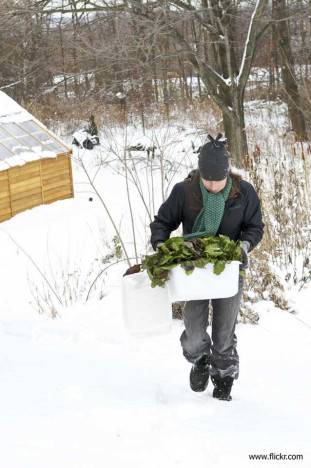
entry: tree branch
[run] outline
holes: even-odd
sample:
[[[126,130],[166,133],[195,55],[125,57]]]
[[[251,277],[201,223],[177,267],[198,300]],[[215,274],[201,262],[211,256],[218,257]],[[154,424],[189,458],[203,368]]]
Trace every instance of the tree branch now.
[[[264,11],[268,4],[268,0],[257,0],[250,22],[247,36],[245,44],[244,49],[242,60],[239,73],[236,79],[237,88],[238,86],[243,94],[249,75],[256,46],[257,36],[258,36],[259,22],[263,15]]]

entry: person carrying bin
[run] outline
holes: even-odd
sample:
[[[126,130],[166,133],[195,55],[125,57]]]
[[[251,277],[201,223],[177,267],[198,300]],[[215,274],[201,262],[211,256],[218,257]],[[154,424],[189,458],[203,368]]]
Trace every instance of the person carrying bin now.
[[[158,246],[169,238],[171,233],[182,224],[184,238],[224,235],[235,241],[241,240],[243,262],[239,268],[245,270],[248,266],[248,255],[262,239],[264,229],[259,198],[253,186],[230,170],[229,157],[222,134],[218,134],[215,139],[208,135],[210,141],[201,147],[198,158],[198,168],[190,172],[186,179],[175,184],[167,200],[162,204],[150,225],[151,233],[150,243],[156,252]],[[190,387],[194,392],[203,392],[207,387],[210,375],[214,386],[213,397],[223,400],[231,400],[231,391],[234,380],[239,377],[239,360],[235,327],[241,301],[244,279],[240,274],[238,292],[234,297],[205,300],[191,300],[186,302],[183,312],[184,330],[180,338],[184,357],[192,364],[190,375]],[[210,337],[207,331],[210,300],[213,311]]]

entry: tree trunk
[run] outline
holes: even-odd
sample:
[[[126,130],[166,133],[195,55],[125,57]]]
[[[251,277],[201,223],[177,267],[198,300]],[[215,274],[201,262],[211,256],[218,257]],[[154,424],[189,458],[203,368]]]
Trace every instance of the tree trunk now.
[[[306,125],[304,115],[302,109],[302,102],[295,74],[295,64],[292,52],[289,27],[288,21],[284,21],[284,18],[288,18],[289,12],[285,0],[273,0],[273,17],[278,20],[277,26],[277,30],[279,41],[279,50],[282,63],[281,72],[285,90],[289,113],[293,131],[295,132],[297,140],[306,142],[307,138]]]
[[[270,98],[275,101],[279,93],[279,75],[278,52],[278,45],[277,24],[273,22],[271,33],[271,50],[270,73]]]
[[[225,109],[222,110],[223,114],[223,121],[226,138],[228,139],[228,144],[230,153],[236,167],[240,168],[247,164],[248,150],[247,138],[245,129],[244,100],[244,94],[234,83],[227,91],[225,95]]]
[[[241,168],[247,166],[248,147],[245,129],[244,109],[241,103],[237,110],[231,112],[231,117],[227,113],[223,113],[223,119],[225,135],[228,140],[228,144],[231,157],[233,162],[236,167]]]
[[[156,103],[159,103],[159,99],[158,82],[158,74],[157,69],[156,54],[156,50],[154,46],[152,50],[152,54],[153,60],[152,59],[153,67],[153,76],[154,88],[154,92]]]
[[[248,153],[248,147],[245,126],[244,105],[243,107],[244,97],[244,93],[234,84],[226,89],[226,90],[219,100],[219,94],[215,95],[210,87],[208,82],[203,74],[202,79],[204,85],[210,94],[212,99],[216,101],[222,111],[223,119],[223,124],[225,136],[228,141],[228,145],[231,157],[236,167],[241,168],[247,163]]]

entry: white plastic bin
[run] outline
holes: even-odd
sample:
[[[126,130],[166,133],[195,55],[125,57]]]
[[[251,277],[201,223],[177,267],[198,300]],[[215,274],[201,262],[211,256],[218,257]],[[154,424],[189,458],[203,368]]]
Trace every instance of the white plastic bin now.
[[[187,275],[180,265],[169,271],[169,278],[167,282],[167,286],[170,302],[195,300],[199,300],[221,298],[225,298],[233,296],[238,293],[239,275],[239,261],[233,261],[230,263],[226,264],[224,271],[219,275],[213,274],[213,264],[208,264],[203,268],[195,268],[191,274]]]
[[[158,286],[154,288],[151,287],[151,282],[146,271],[127,275],[122,278],[122,297],[123,315],[126,328],[131,336],[142,337],[150,335],[165,333],[171,331],[172,313],[171,305],[169,301],[167,288]]]

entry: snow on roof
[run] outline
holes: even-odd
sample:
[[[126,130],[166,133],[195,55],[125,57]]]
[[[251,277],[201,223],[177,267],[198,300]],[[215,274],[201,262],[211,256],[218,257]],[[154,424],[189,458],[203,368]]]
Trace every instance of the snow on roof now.
[[[0,123],[5,122],[16,122],[22,121],[29,120],[33,117],[15,101],[10,97],[6,94],[0,90]]]
[[[0,90],[0,171],[18,165],[22,165],[34,160],[50,157],[55,157],[61,153],[68,152],[69,148],[63,143],[39,121],[11,98]]]

